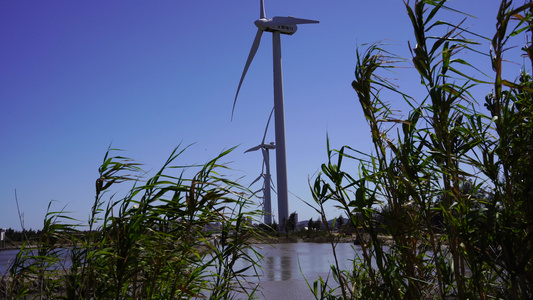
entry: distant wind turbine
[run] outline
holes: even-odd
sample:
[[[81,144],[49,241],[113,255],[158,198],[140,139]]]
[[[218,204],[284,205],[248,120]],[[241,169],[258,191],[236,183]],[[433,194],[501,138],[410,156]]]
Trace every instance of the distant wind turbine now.
[[[264,0],[260,0],[260,18],[254,22],[258,29],[241,77],[233,105],[232,114],[232,119],[235,108],[236,101],[245,76],[252,61],[258,49],[263,31],[271,32],[273,37],[273,62],[274,84],[274,100],[275,122],[276,158],[276,163],[278,194],[278,219],[280,223],[289,218],[288,197],[287,169],[286,160],[285,129],[282,69],[281,52],[280,34],[293,35],[297,30],[297,24],[319,23],[318,21],[291,17],[280,17],[276,16],[271,19],[266,18],[264,6]]]
[[[268,128],[274,109],[273,109],[270,114],[265,130],[261,144],[260,144],[245,151],[245,153],[261,149],[263,157],[263,165],[261,175],[250,184],[252,185],[256,182],[263,176],[264,181],[262,191],[263,191],[264,221],[265,224],[270,225],[272,224],[271,192],[271,180],[270,165],[269,150],[275,149],[276,147],[273,142],[265,144],[266,135],[267,135]],[[262,172],[265,171],[265,173]]]

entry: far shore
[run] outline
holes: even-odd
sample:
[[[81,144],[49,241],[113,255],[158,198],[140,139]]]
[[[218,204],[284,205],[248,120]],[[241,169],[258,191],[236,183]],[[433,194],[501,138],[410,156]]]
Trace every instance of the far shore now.
[[[270,244],[293,243],[330,243],[332,240],[330,236],[304,237],[297,237],[291,236],[287,237],[281,233],[280,236],[266,237],[259,239],[253,239],[250,244]],[[340,237],[336,236],[332,238],[335,243],[352,243],[358,245],[356,237],[352,236],[346,236]],[[17,250],[22,247],[22,243],[11,243],[9,244],[5,244],[0,246],[0,252],[6,250]],[[382,242],[386,243],[390,243],[390,238],[386,236],[380,236],[379,238]],[[26,244],[25,247],[27,249],[37,249],[39,245],[35,244]],[[67,248],[72,245],[65,244],[63,245],[58,245],[59,248],[63,247]]]

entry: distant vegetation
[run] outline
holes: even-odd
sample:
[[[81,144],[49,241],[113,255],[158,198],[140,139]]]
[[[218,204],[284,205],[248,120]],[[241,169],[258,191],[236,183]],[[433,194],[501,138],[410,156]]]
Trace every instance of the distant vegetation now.
[[[420,75],[418,80],[427,93],[425,98],[414,99],[387,79],[398,75],[384,72],[399,67],[401,59],[378,44],[370,45],[363,51],[358,51],[355,79],[352,83],[370,130],[374,148],[370,153],[346,146],[334,151],[328,146],[328,162],[322,165],[322,172],[311,187],[318,212],[324,214],[323,205],[332,203],[344,211],[348,223],[359,229],[356,234],[369,236],[362,246],[362,255],[354,260],[353,270],[341,270],[338,263],[331,266],[334,281],[319,280],[311,287],[318,299],[533,299],[533,91],[532,76],[525,71],[533,66],[533,3],[529,1],[511,1],[503,0],[495,17],[496,31],[491,38],[491,50],[485,61],[492,67],[494,82],[481,81],[484,77],[463,55],[472,51],[479,37],[460,24],[437,20],[448,1],[406,1],[407,16],[412,24],[415,39],[410,44],[411,62]],[[522,71],[513,78],[506,78],[503,68],[505,61],[523,62]],[[404,118],[396,114],[394,104],[403,99],[411,108]],[[483,99],[476,98],[472,91],[476,85],[484,85],[493,91]],[[508,51],[512,41],[523,46],[520,56],[510,57]],[[344,165],[347,160],[356,161],[357,169],[349,169]],[[378,235],[390,236],[391,243],[384,244]]]
[[[39,235],[42,234],[40,230],[27,229],[21,230],[15,230],[11,228],[7,228],[5,232],[5,241],[9,244],[13,244],[13,245],[22,243],[23,242],[29,240],[38,240]]]

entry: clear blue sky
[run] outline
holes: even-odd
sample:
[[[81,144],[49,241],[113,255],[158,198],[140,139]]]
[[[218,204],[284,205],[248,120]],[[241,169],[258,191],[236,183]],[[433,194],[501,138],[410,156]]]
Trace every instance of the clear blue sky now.
[[[260,173],[262,160],[260,152],[242,154],[245,150],[259,143],[272,105],[272,51],[270,34],[266,33],[239,95],[234,120],[230,121],[232,104],[243,67],[257,29],[252,22],[259,17],[259,1],[100,0],[92,1],[49,0],[45,1],[20,1],[2,0],[0,7],[0,227],[20,228],[15,201],[15,188],[27,228],[41,229],[48,202],[55,200],[53,211],[65,207],[77,219],[86,220],[94,197],[94,183],[99,165],[108,146],[125,149],[124,155],[144,163],[147,170],[157,170],[176,145],[196,143],[181,157],[180,164],[204,163],[228,147],[241,146],[225,159],[235,171],[231,174],[246,186]],[[368,1],[266,0],[266,17],[291,15],[297,17],[319,20],[320,24],[301,25],[294,36],[282,36],[289,191],[311,202],[307,178],[313,178],[326,158],[326,132],[333,148],[350,145],[363,151],[370,151],[369,133],[352,87],[356,45],[384,40],[390,45],[388,49],[408,57],[407,41],[414,41],[403,3],[399,0]],[[466,21],[474,31],[493,32],[498,1],[494,0],[449,1],[451,5],[480,18]],[[318,215],[291,194],[289,211],[298,211],[301,221]],[[418,87],[419,79],[412,68],[404,71],[413,75],[403,77],[398,83],[407,93]],[[333,218],[341,213],[330,207],[328,214]],[[274,141],[274,131],[270,129],[267,142]],[[487,53],[490,47],[486,43],[478,48]],[[272,154],[273,175],[275,158]]]

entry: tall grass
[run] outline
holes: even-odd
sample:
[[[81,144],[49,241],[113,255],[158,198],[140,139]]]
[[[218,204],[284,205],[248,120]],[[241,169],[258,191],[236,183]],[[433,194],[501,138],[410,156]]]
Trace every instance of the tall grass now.
[[[161,169],[153,176],[144,180],[145,174],[139,164],[128,158],[116,155],[117,151],[112,149],[108,150],[101,165],[96,183],[96,194],[87,226],[69,217],[66,211],[49,211],[44,221],[43,233],[35,250],[22,248],[9,271],[2,279],[2,289],[0,298],[11,299],[189,299],[194,298],[229,299],[239,297],[252,298],[256,288],[247,284],[244,274],[247,269],[257,267],[258,255],[250,246],[250,241],[257,235],[248,218],[254,217],[257,213],[249,209],[250,203],[245,197],[248,191],[243,187],[219,174],[219,170],[227,168],[217,162],[232,150],[225,151],[204,165],[184,167],[174,165],[179,156],[185,149],[176,148]],[[115,200],[116,194],[106,198],[109,192],[119,184],[131,186],[125,196]],[[238,259],[248,262],[249,267],[241,270],[234,270],[233,265]],[[184,176],[196,168],[191,179]],[[212,236],[213,231],[217,233],[217,238]]]
[[[531,39],[533,3],[527,0],[526,4],[503,0],[495,17],[496,28],[487,62],[494,71],[494,82],[480,81],[478,66],[471,65],[461,54],[472,51],[476,42],[469,31],[458,24],[437,20],[440,10],[448,9],[446,1],[421,1],[405,2],[406,11],[414,32],[411,63],[420,75],[420,84],[427,91],[425,99],[413,99],[386,79],[381,73],[398,65],[399,58],[379,44],[370,45],[363,53],[358,51],[355,79],[352,83],[370,130],[374,148],[370,154],[348,146],[335,151],[328,146],[328,162],[322,165],[322,172],[311,187],[318,212],[324,215],[323,204],[331,202],[344,211],[362,243],[362,254],[354,260],[353,270],[340,270],[338,264],[331,267],[335,284],[317,280],[314,291],[316,299],[533,299],[533,147],[533,93],[531,76],[523,70],[516,81],[504,78],[503,63],[509,40],[519,38],[527,41],[523,48],[524,70],[533,64]],[[411,109],[405,118],[395,117],[393,106],[383,99],[384,91],[393,92],[395,100],[402,99]],[[471,92],[474,86],[491,84],[493,92],[484,99],[475,99]],[[343,161],[348,159],[357,161],[358,170],[346,170]],[[477,101],[483,102],[489,111],[485,114]],[[385,245],[385,237],[391,238]]]

